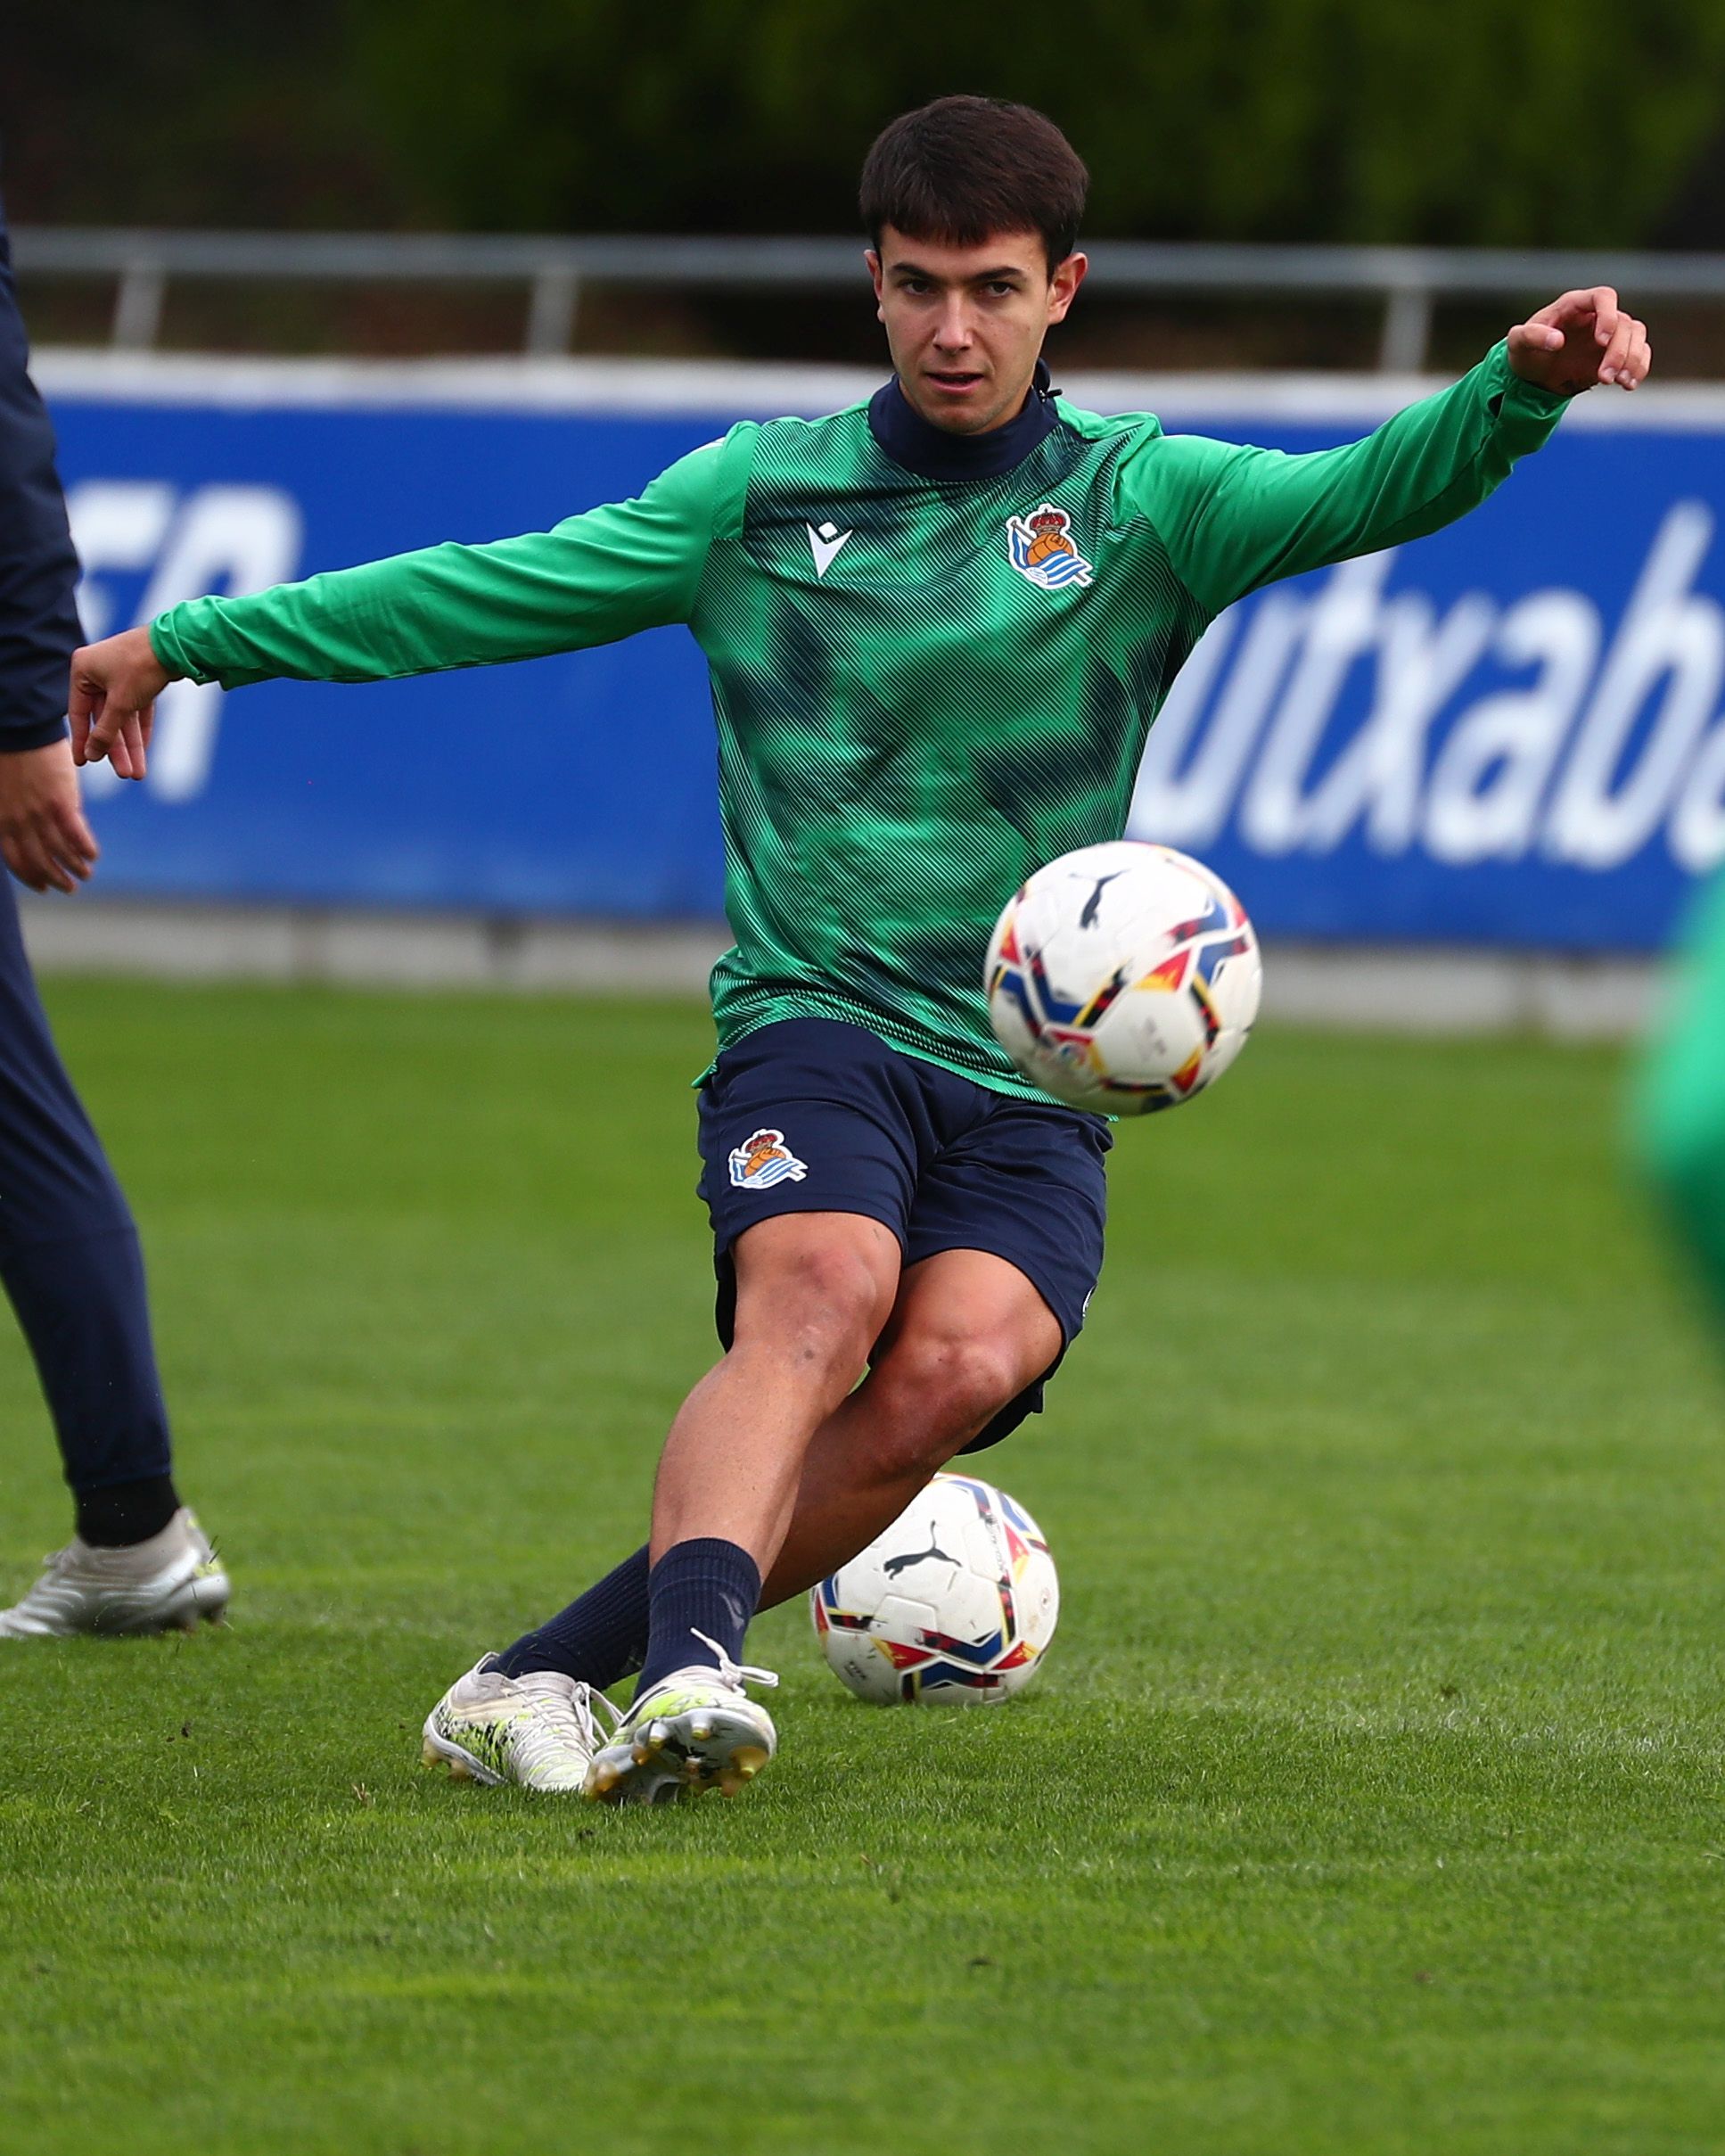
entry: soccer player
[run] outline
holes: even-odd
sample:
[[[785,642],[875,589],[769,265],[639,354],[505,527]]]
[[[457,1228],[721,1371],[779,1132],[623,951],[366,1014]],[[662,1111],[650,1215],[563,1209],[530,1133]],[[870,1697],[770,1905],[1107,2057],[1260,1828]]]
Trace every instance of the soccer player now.
[[[138,1238],[124,1197],[57,1054],[30,974],[9,882],[0,874],[0,1274],[34,1355],[76,1502],[75,1534],[16,1605],[0,1610],[0,1639],[161,1630],[220,1616],[228,1600],[228,1579],[173,1484],[169,1435],[154,1357]],[[82,811],[66,722],[63,672],[80,638],[74,594],[78,571],[54,464],[52,428],[28,374],[26,339],[15,302],[3,213],[0,217],[0,856],[29,889],[70,891],[92,873],[97,849]]]
[[[1352,446],[1300,458],[1162,432],[1154,417],[1105,418],[1071,407],[1050,385],[1041,346],[1074,302],[1087,264],[1074,248],[1088,176],[1059,129],[1026,107],[952,96],[897,119],[873,145],[861,178],[868,263],[895,374],[867,402],[823,419],[745,423],[665,471],[637,498],[492,546],[442,546],[241,599],[201,598],[78,655],[71,707],[79,753],[143,772],[152,700],[169,680],[374,679],[572,650],[672,621],[689,625],[711,665],[734,945],[712,978],[720,1052],[699,1094],[703,1193],[714,1227],[722,1356],[676,1415],[658,1469],[650,1541],[570,1607],[461,1677],[427,1719],[426,1755],[477,1779],[640,1800],[746,1780],[773,1754],[776,1736],[739,1662],[749,1618],[830,1572],[883,1528],[953,1453],[997,1441],[1042,1404],[1043,1388],[1080,1330],[1102,1258],[1106,1123],[1041,1097],[1000,1054],[989,1028],[980,974],[995,914],[1029,871],[1061,852],[1121,835],[1146,730],[1182,662],[1215,614],[1266,581],[1417,537],[1464,514],[1549,435],[1568,396],[1603,381],[1632,390],[1648,368],[1646,333],[1606,290],[1569,292],[1518,326],[1466,377]],[[601,1691],[638,1667],[637,1693],[618,1729],[599,1726]]]

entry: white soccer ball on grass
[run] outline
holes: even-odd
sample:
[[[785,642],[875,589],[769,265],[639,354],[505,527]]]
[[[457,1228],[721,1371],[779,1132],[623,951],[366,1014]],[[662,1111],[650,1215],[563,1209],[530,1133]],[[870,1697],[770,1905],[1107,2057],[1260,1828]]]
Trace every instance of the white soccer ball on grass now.
[[[1143,1114],[1179,1105],[1214,1082],[1236,1057],[1258,1013],[1262,972],[1258,940],[1244,910],[1228,886],[1202,863],[1167,846],[1123,839],[1073,851],[1036,872],[1003,909],[990,942],[984,977],[996,1037],[1020,1070],[1047,1093],[1071,1106],[1118,1116]]]
[[[938,1474],[893,1525],[834,1574],[810,1590],[814,1629],[829,1666],[854,1693],[874,1702],[997,1703],[1023,1690],[1032,1679],[1055,1631],[1059,1608],[1058,1577],[1044,1536],[1024,1508],[988,1482],[960,1472]]]

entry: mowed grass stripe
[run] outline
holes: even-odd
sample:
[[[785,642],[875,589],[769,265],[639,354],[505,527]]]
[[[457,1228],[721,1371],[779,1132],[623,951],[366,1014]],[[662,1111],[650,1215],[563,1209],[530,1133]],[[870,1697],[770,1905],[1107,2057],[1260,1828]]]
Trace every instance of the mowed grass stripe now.
[[[415,1773],[418,1721],[449,1677],[637,1540],[662,1425],[714,1350],[688,1082],[709,1052],[705,1016],[687,1006],[55,985],[55,1021],[144,1222],[186,1485],[232,1558],[240,1597],[228,1635],[5,1653],[9,1772],[0,1788],[0,2146],[407,2154],[502,2144],[628,2155],[673,2145],[902,2156],[1040,2145],[1238,2152],[1716,2150],[1725,2106],[1725,1719],[1718,1699],[1725,1478],[1712,1351],[1617,1164],[1618,1063],[1598,1050],[1265,1034],[1212,1098],[1119,1135],[1104,1290],[1044,1417],[989,1463],[1047,1526],[1063,1568],[1063,1625],[1041,1688],[998,1714],[882,1714],[850,1702],[817,1663],[800,1609],[761,1619],[751,1651],[782,1668],[782,1757],[745,1801],[642,1818],[456,1790]],[[21,1346],[0,1340],[0,1566],[12,1584],[63,1533],[63,1505]]]

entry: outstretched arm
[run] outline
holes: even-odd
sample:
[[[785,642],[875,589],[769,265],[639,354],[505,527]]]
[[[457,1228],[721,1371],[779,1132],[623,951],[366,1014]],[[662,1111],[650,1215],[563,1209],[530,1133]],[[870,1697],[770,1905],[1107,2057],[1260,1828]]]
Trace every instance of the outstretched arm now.
[[[353,682],[506,662],[591,646],[690,617],[728,487],[722,442],[680,459],[634,500],[597,508],[544,531],[478,547],[447,544],[236,598],[200,598],[170,609],[150,624],[78,651],[73,662],[70,704],[75,755],[81,763],[108,756],[119,776],[143,778],[156,696],[176,678],[239,687],[280,677]]]
[[[1644,325],[1618,309],[1614,293],[1601,288],[1565,294],[1512,330],[1505,342],[1451,388],[1406,408],[1359,442],[1299,457],[1189,436],[1148,437],[1121,472],[1122,494],[1156,525],[1188,590],[1212,613],[1264,583],[1423,536],[1457,519],[1487,498],[1523,455],[1540,446],[1556,425],[1567,399],[1598,382],[1632,391],[1649,371],[1650,353]]]

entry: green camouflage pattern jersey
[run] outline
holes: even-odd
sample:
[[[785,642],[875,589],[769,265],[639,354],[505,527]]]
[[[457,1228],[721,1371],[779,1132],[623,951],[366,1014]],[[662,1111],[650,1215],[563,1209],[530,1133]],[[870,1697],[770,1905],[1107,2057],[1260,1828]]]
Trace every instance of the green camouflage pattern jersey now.
[[[918,419],[893,383],[867,403],[824,418],[747,423],[670,466],[637,498],[571,517],[551,531],[482,546],[447,544],[251,596],[176,605],[152,624],[156,653],[171,672],[233,687],[279,676],[356,682],[526,659],[606,643],[654,625],[686,623],[709,661],[718,728],[728,920],[735,940],[711,982],[721,1042],[780,1018],[822,1016],[863,1025],[893,1045],[1009,1094],[1041,1099],[998,1049],[987,1019],[982,969],[997,912],[1031,870],[1064,852],[1121,835],[1146,732],[1183,661],[1214,615],[1258,585],[1432,532],[1480,503],[1555,425],[1562,400],[1514,376],[1501,345],[1453,387],[1403,411],[1359,443],[1303,457],[1163,434],[1154,416],[1098,417],[1038,389],[1008,430],[961,440]]]

